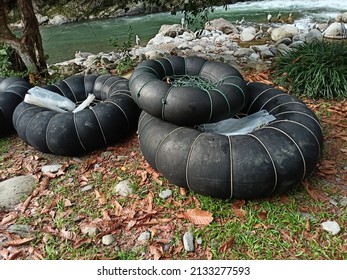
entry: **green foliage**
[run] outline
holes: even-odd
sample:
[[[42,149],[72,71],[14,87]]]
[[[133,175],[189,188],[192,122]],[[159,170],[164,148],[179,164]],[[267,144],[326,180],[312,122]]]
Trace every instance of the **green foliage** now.
[[[133,61],[132,61],[130,52],[132,47],[133,47],[134,34],[132,26],[129,26],[128,30],[128,34],[127,38],[124,42],[120,43],[117,37],[113,36],[111,36],[108,40],[109,45],[115,48],[115,51],[121,54],[122,58],[116,67],[118,74],[122,74],[127,72],[128,71],[133,68]]]
[[[10,58],[13,52],[13,50],[9,47],[6,45],[0,45],[0,77],[5,77],[14,76],[15,74],[12,63]]]
[[[277,57],[275,61],[273,70],[274,82],[287,88],[294,94],[299,95],[303,95],[313,99],[318,98],[324,98],[328,99],[339,98],[347,98],[347,45],[342,42],[314,41],[315,42],[300,45],[294,49]]]

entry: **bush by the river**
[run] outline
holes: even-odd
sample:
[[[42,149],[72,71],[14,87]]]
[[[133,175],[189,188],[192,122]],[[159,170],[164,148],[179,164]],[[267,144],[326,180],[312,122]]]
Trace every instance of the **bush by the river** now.
[[[328,41],[316,41],[309,43],[302,44],[292,49],[286,53],[279,55],[276,59],[273,66],[273,72],[276,83],[285,87],[292,93],[296,95],[303,95],[313,99],[320,98],[332,99],[336,98],[340,99],[347,98],[347,46],[344,42]]]

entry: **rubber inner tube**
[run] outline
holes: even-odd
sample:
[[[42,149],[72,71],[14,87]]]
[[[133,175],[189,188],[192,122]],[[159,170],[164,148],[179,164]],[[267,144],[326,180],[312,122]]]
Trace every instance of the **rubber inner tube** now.
[[[14,111],[18,104],[22,102],[26,93],[31,86],[26,80],[18,77],[11,77],[7,78],[0,78],[0,138],[14,132],[14,129],[12,121],[12,116]]]
[[[323,136],[320,124],[314,113],[299,99],[272,87],[261,83],[248,83],[246,91],[250,99],[240,114],[248,115],[261,110],[266,110],[277,119],[253,131],[244,135],[227,136],[219,134],[202,132],[190,127],[180,126],[167,122],[143,112],[140,117],[138,129],[140,145],[143,154],[148,163],[162,174],[172,183],[189,189],[201,194],[224,199],[236,198],[241,199],[249,199],[262,198],[277,193],[285,193],[289,191],[314,169],[321,153],[323,145]]]
[[[53,91],[67,97],[74,102],[81,103],[87,98],[88,94],[93,93],[99,101],[95,105],[75,113],[69,112],[63,113],[59,113],[40,107],[22,102],[16,109],[13,115],[13,124],[19,136],[27,143],[42,152],[70,156],[77,155],[100,148],[107,145],[113,144],[129,134],[135,132],[140,111],[130,94],[127,79],[120,77],[109,75],[79,75],[70,77],[66,79],[45,87],[49,90]]]
[[[175,124],[182,125],[193,125],[205,123],[214,122],[232,117],[242,109],[247,102],[245,92],[245,82],[242,76],[238,70],[231,66],[220,62],[208,61],[199,57],[189,57],[171,56],[171,57],[154,60],[147,60],[139,64],[130,77],[129,85],[132,96],[138,106],[148,113],[154,116]]]

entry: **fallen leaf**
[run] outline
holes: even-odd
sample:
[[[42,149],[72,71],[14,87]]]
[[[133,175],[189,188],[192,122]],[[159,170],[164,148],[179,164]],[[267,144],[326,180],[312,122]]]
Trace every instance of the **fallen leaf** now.
[[[184,214],[184,217],[192,223],[196,225],[205,225],[205,226],[209,224],[213,221],[213,217],[211,213],[207,211],[205,211],[199,208],[193,208],[195,209],[191,209],[187,210]]]
[[[159,260],[161,257],[163,253],[163,250],[161,245],[153,245],[153,244],[149,246],[149,250],[152,255],[153,255],[153,259],[155,260]]]
[[[28,243],[33,240],[35,239],[33,238],[24,238],[22,239],[18,239],[10,240],[6,242],[5,241],[5,246],[18,246]]]
[[[3,225],[8,223],[14,220],[18,217],[18,214],[16,212],[12,212],[10,213],[1,220],[0,225]]]

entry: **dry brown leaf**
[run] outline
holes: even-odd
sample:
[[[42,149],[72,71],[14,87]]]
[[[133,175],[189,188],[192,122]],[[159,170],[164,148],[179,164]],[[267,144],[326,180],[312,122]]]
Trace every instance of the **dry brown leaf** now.
[[[6,242],[5,241],[5,246],[18,246],[28,243],[33,240],[35,239],[33,238],[24,238],[22,239],[18,239],[10,240]]]
[[[163,253],[163,249],[161,245],[153,245],[153,244],[149,246],[149,250],[152,255],[153,255],[153,259],[155,260],[159,260],[161,257]]]
[[[3,225],[8,223],[14,220],[18,217],[18,214],[16,212],[12,212],[10,213],[1,220],[0,225]]]
[[[224,253],[231,248],[232,244],[234,244],[235,240],[234,239],[231,239],[227,240],[224,244],[223,243],[220,247],[218,251],[220,252],[218,253]]]
[[[187,210],[184,214],[184,217],[192,223],[196,225],[204,225],[204,226],[208,225],[213,221],[213,217],[211,213],[207,211],[205,211],[199,208],[193,208],[195,209],[191,209]]]
[[[113,199],[112,202],[113,205],[115,206],[114,211],[115,216],[120,216],[123,212],[123,208],[119,202],[117,200]]]
[[[105,205],[106,203],[106,197],[104,193],[100,193],[99,191],[95,189],[94,191],[97,199],[98,199],[99,203],[99,205]]]
[[[78,240],[73,244],[73,248],[76,249],[77,249],[83,245],[89,243],[91,243],[92,240],[89,238],[83,238]]]

